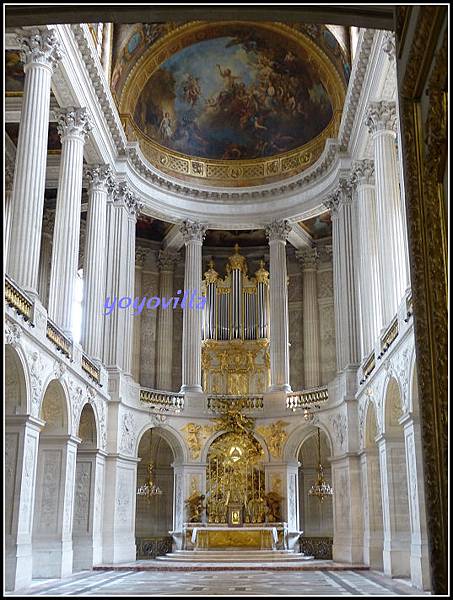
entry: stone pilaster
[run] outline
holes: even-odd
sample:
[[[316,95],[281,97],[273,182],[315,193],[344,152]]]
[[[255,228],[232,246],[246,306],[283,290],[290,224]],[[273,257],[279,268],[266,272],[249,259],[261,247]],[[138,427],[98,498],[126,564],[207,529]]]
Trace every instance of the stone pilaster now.
[[[11,214],[10,247],[15,249],[8,254],[7,273],[21,286],[33,295],[37,296],[40,248],[45,184],[51,77],[54,70],[61,57],[60,46],[54,30],[41,30],[37,29],[19,34],[18,39],[20,43],[25,75],[24,89],[16,157],[16,164],[11,202]]]
[[[374,146],[377,216],[379,239],[379,254],[383,326],[386,327],[395,314],[407,286],[405,235],[404,234],[403,210],[399,187],[398,163],[395,146],[396,130],[396,108],[394,102],[382,101],[370,103],[365,123],[371,132]]]
[[[318,253],[316,248],[307,248],[297,252],[297,255],[301,263],[303,271],[303,327],[304,335],[303,339],[304,347],[304,381],[306,389],[307,388],[320,386],[320,344],[319,321],[318,296],[317,285],[317,269]]]
[[[84,276],[83,301],[82,345],[86,353],[93,358],[100,360],[102,355],[102,338],[104,315],[106,258],[105,248],[106,244],[106,216],[108,193],[109,187],[112,183],[112,172],[108,165],[88,166],[84,171],[88,181],[88,207],[83,270]]]
[[[156,386],[158,390],[162,390],[169,391],[173,390],[172,374],[173,360],[173,309],[172,306],[164,310],[161,306],[158,316],[157,331],[156,377]],[[173,296],[173,277],[175,264],[180,258],[177,253],[166,250],[160,250],[157,260],[160,272],[160,291],[161,303],[164,298],[169,299]]]
[[[104,329],[103,360],[106,365],[118,367],[126,373],[131,374],[132,346],[132,308],[118,308],[118,302],[125,297],[132,297],[134,290],[135,260],[135,228],[137,217],[143,205],[132,193],[124,181],[113,188],[107,207],[107,263],[105,296],[109,299],[110,304],[116,299],[115,309],[108,315],[104,316]]]
[[[141,327],[142,323],[141,318],[141,313],[133,315],[133,346],[132,369],[132,375],[134,380],[140,383],[141,346]],[[144,264],[150,250],[142,247],[137,247],[135,254],[135,289],[134,298],[143,298],[143,270]]]
[[[366,565],[381,571],[383,567],[383,531],[382,508],[380,478],[379,459],[377,447],[365,449],[360,457],[361,463],[361,473],[364,525],[363,544],[363,550],[364,554],[363,561]]]
[[[201,381],[201,342],[202,310],[186,308],[183,314],[183,337],[182,360],[182,383],[181,392],[202,392]],[[186,252],[185,261],[185,270],[184,291],[190,294],[196,291],[201,294],[202,264],[202,244],[208,226],[187,220],[182,222],[180,229],[184,239]]]
[[[357,208],[360,252],[359,273],[360,300],[362,332],[362,359],[370,353],[382,327],[380,271],[379,267],[378,228],[374,182],[374,166],[373,161],[366,159],[354,163],[353,180],[357,193]]]
[[[271,378],[271,385],[268,391],[291,391],[289,380],[289,334],[288,301],[286,251],[286,243],[291,227],[286,220],[272,223],[264,229],[269,242],[270,252],[270,344]]]
[[[68,107],[57,111],[58,130],[62,141],[62,149],[56,205],[55,223],[53,241],[51,272],[49,296],[49,315],[64,332],[71,336],[73,291],[78,268],[80,225],[80,215],[84,144],[88,134],[92,127],[90,116],[85,108]]]
[[[5,189],[4,212],[4,249],[5,247],[4,263],[6,266],[8,253],[11,224],[11,203],[13,187],[14,169],[14,165],[7,161],[5,167]]]

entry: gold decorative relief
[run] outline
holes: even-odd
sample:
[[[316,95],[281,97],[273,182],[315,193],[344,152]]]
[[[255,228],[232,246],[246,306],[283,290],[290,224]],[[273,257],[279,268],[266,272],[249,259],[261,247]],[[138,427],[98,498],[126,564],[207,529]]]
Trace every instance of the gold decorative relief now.
[[[265,440],[271,454],[275,458],[279,458],[282,456],[283,446],[287,439],[288,435],[285,429],[289,423],[280,420],[269,425],[258,427],[256,430]]]

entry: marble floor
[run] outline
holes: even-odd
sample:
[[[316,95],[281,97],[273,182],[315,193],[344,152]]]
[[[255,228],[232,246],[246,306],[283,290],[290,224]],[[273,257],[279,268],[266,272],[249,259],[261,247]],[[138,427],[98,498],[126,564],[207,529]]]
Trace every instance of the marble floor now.
[[[215,595],[222,596],[243,596],[250,595],[279,596],[327,595],[334,596],[363,595],[419,595],[424,594],[409,586],[407,582],[388,578],[375,571],[329,571],[271,572],[263,570],[234,572],[230,571],[165,572],[151,571],[89,571],[81,572],[64,579],[46,580],[35,580],[30,588],[7,595],[96,596],[129,596],[134,595],[157,596],[184,596],[188,595],[201,596]]]

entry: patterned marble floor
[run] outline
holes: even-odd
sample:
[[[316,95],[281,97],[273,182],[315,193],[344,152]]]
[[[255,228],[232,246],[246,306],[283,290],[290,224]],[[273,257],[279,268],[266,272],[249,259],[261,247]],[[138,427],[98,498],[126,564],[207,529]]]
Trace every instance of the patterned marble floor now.
[[[35,580],[31,588],[20,592],[7,594],[13,596],[46,595],[57,596],[61,595],[78,596],[127,596],[134,595],[157,596],[206,596],[210,595],[229,596],[263,595],[268,596],[332,595],[337,596],[360,595],[423,595],[402,580],[392,580],[375,571],[352,571],[269,572],[265,571],[219,572],[167,572],[163,573],[148,571],[85,571],[61,580]]]

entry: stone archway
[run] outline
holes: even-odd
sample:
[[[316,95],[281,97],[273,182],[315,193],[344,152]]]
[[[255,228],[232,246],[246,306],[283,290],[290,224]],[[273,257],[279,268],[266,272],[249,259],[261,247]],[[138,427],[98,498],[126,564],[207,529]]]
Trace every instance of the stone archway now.
[[[383,517],[384,543],[383,550],[383,563],[384,573],[393,577],[410,577],[410,518],[406,464],[405,441],[403,426],[399,422],[402,415],[402,396],[397,380],[391,376],[384,388],[383,410],[383,420],[384,428],[383,435],[378,439]]]
[[[99,451],[98,442],[98,430],[95,413],[92,406],[86,403],[81,412],[78,431],[78,437],[81,441],[77,449],[76,464],[74,509],[73,520],[73,571],[88,569],[102,561],[102,503],[104,491],[104,481],[105,455]]]
[[[41,422],[28,414],[29,399],[27,399],[27,374],[25,364],[17,350],[10,345],[6,345],[5,352],[5,584],[8,591],[30,586],[32,578],[32,522],[36,475],[36,465],[40,426]]]
[[[364,529],[363,543],[364,551],[364,563],[379,570],[383,569],[383,524],[381,490],[381,478],[378,449],[376,439],[378,433],[376,411],[373,403],[369,402],[366,409],[364,436],[364,447],[361,457],[361,469]]]
[[[304,441],[299,449],[298,458],[300,464],[299,475],[299,523],[305,537],[333,537],[333,518],[332,497],[327,497],[321,502],[315,497],[308,494],[309,489],[316,480],[318,467],[318,457],[317,430],[315,429]],[[320,434],[321,458],[324,475],[327,482],[331,483],[331,468],[328,460],[331,455],[331,448],[327,437],[321,430]]]
[[[141,437],[138,448],[138,457],[140,461],[137,468],[137,488],[145,484],[148,477],[148,466],[151,462],[154,466],[153,473],[153,479],[162,491],[161,495],[154,496],[150,499],[140,496],[136,496],[135,529],[137,552],[138,557],[151,558],[157,554],[162,554],[171,551],[172,543],[170,533],[173,529],[175,504],[174,497],[174,471],[175,453],[169,442],[158,428],[149,428]]]
[[[41,431],[39,442],[33,529],[33,578],[61,577],[71,574],[73,561],[72,542],[72,519],[77,441],[71,434],[67,395],[59,381],[53,379],[47,386],[43,399],[40,416],[45,423]]]

